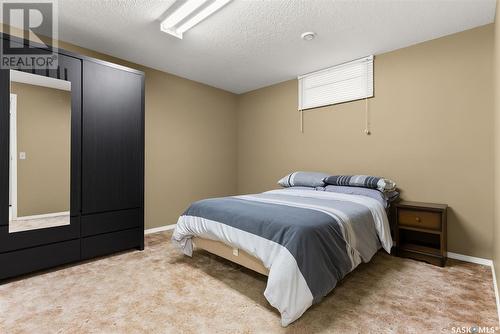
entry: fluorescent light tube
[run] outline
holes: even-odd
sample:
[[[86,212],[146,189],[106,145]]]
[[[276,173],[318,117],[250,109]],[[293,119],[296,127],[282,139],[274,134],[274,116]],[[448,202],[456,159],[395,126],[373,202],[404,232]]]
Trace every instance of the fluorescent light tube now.
[[[170,33],[175,30],[172,29],[173,27],[184,19],[205,3],[208,0],[188,0],[174,12],[166,18],[161,23],[161,29],[162,31]],[[182,33],[180,37],[182,39]]]
[[[215,12],[224,6],[232,0],[215,0],[214,2],[202,10],[197,14],[188,20],[178,28],[176,30],[177,33],[182,34]]]

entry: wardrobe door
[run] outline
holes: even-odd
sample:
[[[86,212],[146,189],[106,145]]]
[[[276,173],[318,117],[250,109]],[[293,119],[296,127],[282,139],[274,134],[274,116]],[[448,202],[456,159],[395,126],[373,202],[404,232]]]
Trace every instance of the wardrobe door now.
[[[144,136],[143,132],[144,122],[143,117],[144,93],[143,86],[144,78],[142,74],[119,67],[92,61],[84,61],[83,70],[83,91],[82,168],[82,214],[102,213],[106,212],[143,207],[143,164]]]

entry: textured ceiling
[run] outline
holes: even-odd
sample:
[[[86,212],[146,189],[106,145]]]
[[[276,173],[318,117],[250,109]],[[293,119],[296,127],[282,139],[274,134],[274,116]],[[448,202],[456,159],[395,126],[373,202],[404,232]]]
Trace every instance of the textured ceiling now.
[[[496,0],[235,0],[221,10],[187,32],[182,41],[159,30],[159,23],[174,0],[59,0],[59,38],[92,49],[233,92],[240,93],[290,79],[302,74],[371,54],[378,54],[493,22]],[[318,37],[313,41],[307,42],[300,39],[301,32],[314,31]]]

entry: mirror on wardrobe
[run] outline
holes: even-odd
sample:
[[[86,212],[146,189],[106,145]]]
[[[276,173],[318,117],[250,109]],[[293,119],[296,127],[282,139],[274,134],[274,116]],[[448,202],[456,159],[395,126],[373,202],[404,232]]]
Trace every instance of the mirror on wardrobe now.
[[[9,232],[12,233],[66,225],[70,224],[70,170],[71,155],[70,151],[71,139],[71,83],[67,81],[20,71],[10,70],[10,133]]]

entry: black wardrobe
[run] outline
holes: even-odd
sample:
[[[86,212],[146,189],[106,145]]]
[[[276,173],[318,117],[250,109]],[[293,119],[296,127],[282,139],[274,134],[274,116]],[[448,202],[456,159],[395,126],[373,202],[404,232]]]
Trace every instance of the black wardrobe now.
[[[58,49],[58,69],[19,69],[20,72],[71,82],[71,112],[70,195],[68,215],[69,224],[13,233],[9,231],[11,196],[11,177],[9,173],[12,162],[11,133],[11,70],[0,70],[0,280],[44,269],[129,249],[144,250],[144,73],[136,70]],[[26,43],[21,39],[12,39],[19,43]],[[10,37],[4,34],[0,38],[5,39]],[[19,160],[20,165],[29,160]]]

